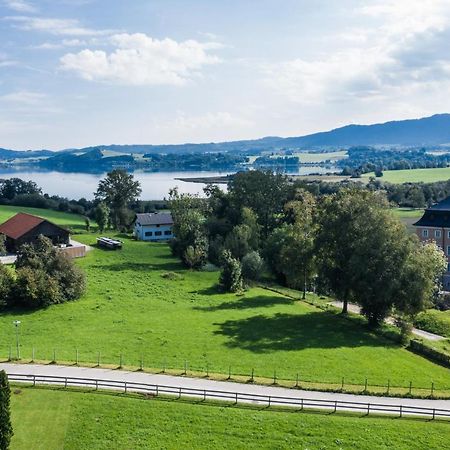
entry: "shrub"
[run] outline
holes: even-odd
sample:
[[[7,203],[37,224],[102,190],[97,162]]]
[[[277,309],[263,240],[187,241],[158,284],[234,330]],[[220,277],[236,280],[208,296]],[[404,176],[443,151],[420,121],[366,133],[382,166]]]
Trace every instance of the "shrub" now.
[[[232,256],[230,251],[226,250],[223,252],[222,263],[222,269],[219,282],[220,286],[226,291],[233,292],[240,292],[243,288],[243,284],[241,266],[240,262]]]
[[[264,261],[260,255],[257,251],[252,251],[244,256],[241,263],[242,267],[242,274],[244,279],[253,280],[257,280],[261,278],[262,273],[264,270]]]
[[[435,310],[428,310],[418,314],[414,322],[414,324],[417,328],[433,333],[445,336],[450,338],[450,314],[448,313]]]
[[[12,274],[10,270],[0,263],[0,307],[5,306],[9,301],[12,290],[14,284],[14,280]]]
[[[13,430],[10,415],[10,388],[9,383],[6,372],[2,370],[0,373],[0,449],[4,449],[7,450],[9,447],[11,439],[13,435]]]

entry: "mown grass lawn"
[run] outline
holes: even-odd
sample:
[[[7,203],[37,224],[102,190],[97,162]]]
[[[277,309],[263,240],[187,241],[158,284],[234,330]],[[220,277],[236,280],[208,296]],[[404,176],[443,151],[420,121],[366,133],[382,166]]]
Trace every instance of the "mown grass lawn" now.
[[[391,210],[394,216],[398,218],[401,222],[405,224],[410,232],[415,232],[415,227],[412,225],[416,222],[423,216],[424,210],[415,208],[393,208]]]
[[[389,448],[414,450],[447,448],[450,437],[450,427],[449,423],[393,418],[381,418],[290,412],[185,403],[178,401],[153,400],[109,394],[24,388],[12,395],[12,417],[15,434],[12,441],[11,450],[27,449],[40,450],[75,449],[177,449],[181,448],[200,449],[250,448],[269,449],[307,448],[312,449],[382,449]]]
[[[82,216],[74,214],[50,210],[46,209],[26,207],[18,206],[0,205],[0,224],[4,222],[16,214],[20,212],[26,213],[45,218],[58,225],[64,226],[75,231],[85,230],[85,220]]]
[[[383,177],[379,180],[386,182],[397,184],[411,182],[420,182],[429,183],[441,181],[446,181],[450,179],[450,167],[445,168],[440,168],[401,170],[389,170],[383,172]],[[373,172],[369,173],[363,174],[363,178],[375,177]]]
[[[218,272],[196,272],[185,270],[171,254],[166,244],[138,242],[122,237],[125,242],[123,251],[94,250],[77,262],[87,273],[88,293],[78,301],[31,312],[12,311],[0,314],[0,357],[7,358],[10,350],[15,356],[15,340],[13,320],[21,320],[21,355],[23,359],[31,359],[33,347],[35,359],[52,360],[55,349],[57,361],[75,361],[77,348],[80,361],[96,362],[100,351],[101,363],[119,365],[121,353],[124,365],[139,366],[142,357],[145,366],[154,368],[173,367],[181,369],[187,360],[190,369],[205,370],[208,364],[210,372],[228,373],[230,366],[232,373],[249,374],[255,368],[255,375],[271,377],[275,370],[278,378],[294,379],[299,372],[300,379],[340,383],[342,377],[349,383],[363,384],[367,377],[370,384],[386,385],[388,378],[392,384],[430,387],[433,380],[436,389],[450,388],[450,374],[448,370],[371,333],[357,320],[352,321],[261,288],[252,288],[241,296],[219,292],[216,288]],[[95,244],[95,234],[85,234],[76,238],[88,244]],[[163,278],[169,272],[178,273],[177,277]]]

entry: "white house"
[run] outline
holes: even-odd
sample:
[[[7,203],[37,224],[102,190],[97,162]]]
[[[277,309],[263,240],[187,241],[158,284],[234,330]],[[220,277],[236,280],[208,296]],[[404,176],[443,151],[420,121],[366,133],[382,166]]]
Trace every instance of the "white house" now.
[[[134,235],[138,240],[151,241],[167,240],[173,238],[173,221],[171,213],[143,213],[141,214],[136,214],[134,225]]]

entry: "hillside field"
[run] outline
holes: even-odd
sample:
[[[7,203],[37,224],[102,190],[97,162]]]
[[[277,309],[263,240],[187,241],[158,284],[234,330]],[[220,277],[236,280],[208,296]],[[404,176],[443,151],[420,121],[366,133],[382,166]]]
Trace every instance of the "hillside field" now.
[[[26,207],[20,206],[0,205],[0,223],[4,222],[19,212],[26,213],[45,218],[54,223],[71,229],[75,231],[85,230],[85,221],[84,217],[79,215],[45,209]]]
[[[305,448],[317,449],[334,448],[368,450],[389,448],[415,450],[444,448],[450,439],[450,427],[448,423],[416,420],[291,412],[264,409],[254,409],[206,404],[194,404],[181,401],[147,400],[143,398],[113,394],[25,388],[13,389],[12,400],[12,420],[15,433],[12,440],[11,450],[28,449],[38,450],[79,449],[105,450],[138,448],[143,449],[165,448],[217,449],[234,448],[276,449]]]
[[[102,364],[119,365],[121,354],[123,365],[138,367],[142,358],[144,366],[161,370],[165,368],[187,369],[213,372],[249,375],[254,368],[255,376],[276,377],[294,380],[297,374],[304,380],[337,383],[344,377],[346,383],[363,384],[366,377],[370,383],[386,386],[387,380],[393,385],[407,386],[411,380],[414,387],[421,386],[428,389],[433,380],[436,389],[450,389],[450,374],[448,370],[406,350],[395,344],[372,333],[357,319],[346,319],[333,312],[325,311],[256,286],[241,296],[217,291],[218,272],[197,272],[184,269],[178,260],[172,257],[166,244],[137,242],[122,235],[124,249],[117,252],[95,249],[77,262],[87,273],[88,293],[79,300],[37,311],[12,311],[0,313],[0,358],[7,358],[10,351],[15,355],[15,338],[13,320],[21,320],[20,341],[22,358],[30,360],[34,351],[35,360],[75,361],[77,349],[80,362],[96,363],[100,356]],[[78,235],[77,239],[87,244],[95,245],[95,234]]]
[[[450,167],[445,168],[416,169],[406,170],[393,170],[383,171],[383,177],[380,178],[381,181],[397,184],[412,182],[416,182],[431,183],[441,181],[446,181],[450,179]],[[376,176],[372,172],[361,175],[363,178],[367,178]]]

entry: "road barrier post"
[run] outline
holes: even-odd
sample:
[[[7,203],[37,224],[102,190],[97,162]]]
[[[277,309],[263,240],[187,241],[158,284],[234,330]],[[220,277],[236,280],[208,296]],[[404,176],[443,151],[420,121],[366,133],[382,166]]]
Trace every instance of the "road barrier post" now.
[[[98,351],[97,360],[97,367],[100,367],[101,357],[100,351],[99,353]]]
[[[253,382],[254,382],[254,368],[252,368],[251,377],[250,381]]]
[[[296,376],[296,382],[295,387],[298,388],[299,386],[299,373],[297,373]]]
[[[409,395],[413,394],[412,393],[412,381],[410,381],[409,384]]]
[[[387,393],[389,396],[390,390],[390,381],[388,378],[387,389]]]
[[[230,380],[231,378],[231,366],[229,366],[228,374],[228,378],[226,379]]]
[[[343,392],[344,388],[344,377],[342,377],[341,384],[341,389]]]
[[[53,349],[53,361],[51,362],[56,363],[56,349]]]
[[[368,383],[368,379],[366,377],[365,382],[364,392],[367,392]]]
[[[432,382],[431,385],[431,397],[433,397],[434,393],[434,382]]]
[[[276,372],[277,371],[274,371],[273,382],[274,385],[277,384],[276,379],[277,381]]]
[[[35,356],[35,350],[33,346],[32,349],[32,357],[31,362],[34,362]]]
[[[76,364],[78,367],[79,363],[79,351],[80,350],[76,349]]]

